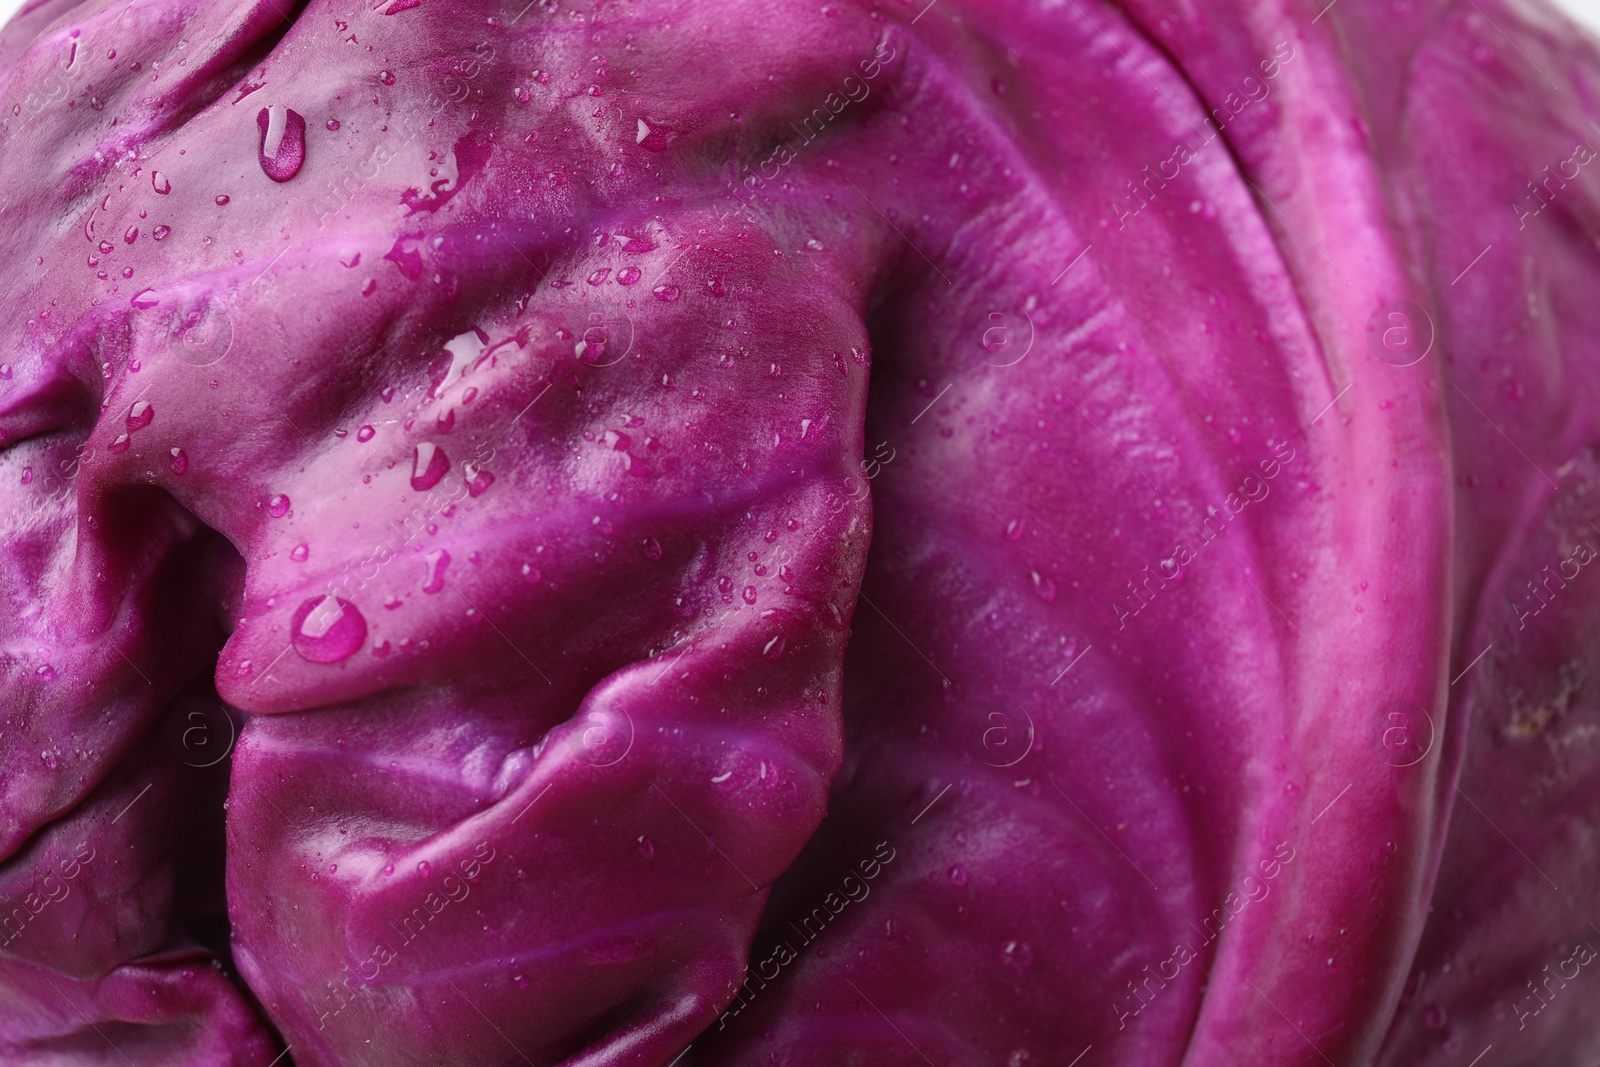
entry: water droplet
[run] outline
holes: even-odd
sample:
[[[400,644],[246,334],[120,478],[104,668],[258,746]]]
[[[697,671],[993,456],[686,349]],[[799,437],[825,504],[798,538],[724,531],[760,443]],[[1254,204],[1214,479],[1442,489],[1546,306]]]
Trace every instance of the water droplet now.
[[[1425,1011],[1423,1017],[1423,1025],[1430,1030],[1438,1030],[1443,1028],[1447,1020],[1447,1016],[1443,1009],[1436,1005],[1430,1005]]]
[[[0,380],[10,380],[13,376],[13,371],[10,364],[0,364]]]
[[[119,434],[107,447],[108,452],[115,454],[119,454],[127,451],[131,443],[131,439],[128,434]]]
[[[769,640],[763,649],[763,655],[767,658],[776,660],[781,656],[785,646],[785,639],[783,635],[778,635]]]
[[[1046,603],[1053,603],[1057,596],[1057,589],[1055,583],[1049,577],[1042,575],[1038,572],[1031,572],[1030,576],[1034,591],[1041,600]]]
[[[471,497],[478,497],[492,485],[495,479],[492,473],[470,462],[463,464],[463,478]]]
[[[97,246],[102,255],[111,254],[114,250],[114,246],[108,241],[101,241],[98,246]]]
[[[188,458],[184,449],[175,447],[171,449],[169,454],[171,458],[171,468],[174,474],[181,475],[185,473],[188,467]]]
[[[154,414],[153,407],[149,401],[139,400],[132,405],[125,421],[129,432],[135,432],[149,425],[153,420]]]
[[[218,206],[225,206],[230,203],[230,197],[224,193],[214,198],[214,203]],[[285,179],[274,179],[277,180],[287,180]]]
[[[956,887],[964,887],[967,883],[968,877],[964,869],[960,865],[955,865],[948,869],[948,880]]]
[[[154,240],[158,241],[165,240],[171,231],[170,227],[163,224],[153,228],[151,236]]]
[[[539,569],[530,564],[524,563],[521,568],[521,572],[525,580],[532,584],[538,584],[542,579],[542,575]]]
[[[427,570],[426,581],[422,588],[423,593],[436,594],[444,588],[444,572],[451,560],[449,552],[443,548],[425,555],[424,559]]]
[[[418,862],[417,867],[418,872],[425,877],[431,873],[431,866],[426,860]]]
[[[139,309],[146,309],[157,306],[160,298],[154,296],[155,290],[148,288],[140,291],[130,298],[130,302],[133,307]]]
[[[1020,539],[1023,534],[1025,525],[1025,521],[1021,517],[1011,519],[1007,524],[1005,528],[1004,534],[1007,540],[1016,541]]]
[[[169,179],[158,170],[152,170],[152,185],[155,192],[160,195],[166,195],[170,193],[171,189],[171,184]]]
[[[367,622],[354,604],[342,598],[319,595],[306,600],[295,613],[291,621],[291,643],[301,657],[310,662],[324,664],[339,662],[349,657],[363,645],[367,635]]]
[[[680,292],[677,286],[669,284],[663,284],[655,287],[652,291],[657,298],[665,302],[672,302],[677,300]]]
[[[638,118],[636,130],[636,143],[647,150],[657,152],[666,150],[676,138],[676,132],[663,125],[653,124],[642,118]]]
[[[531,100],[531,94],[527,88],[519,85],[514,88],[513,93],[514,97],[519,103],[526,104]]]
[[[274,182],[285,182],[293,178],[300,169],[305,157],[305,120],[300,114],[282,105],[272,105],[259,110],[256,123],[260,134],[259,162],[264,173]],[[219,198],[218,203],[225,203],[225,198]]]
[[[395,84],[395,76],[390,70],[383,70],[379,72],[378,78],[383,85],[391,85]]]
[[[304,562],[309,557],[309,545],[302,543],[293,548],[290,553],[291,560],[298,562]]]
[[[715,297],[726,297],[727,290],[722,277],[719,275],[707,280],[706,286],[709,293]]]
[[[422,442],[417,445],[414,458],[414,467],[410,482],[413,489],[419,492],[424,492],[434,487],[449,470],[450,462],[444,451],[430,442]]]
[[[1012,940],[1005,943],[1001,949],[1002,962],[1019,970],[1027,970],[1033,963],[1034,955],[1031,946],[1025,942],[1017,940]]]
[[[741,595],[745,602],[752,605],[757,599],[757,589],[752,585],[747,585],[742,591]]]
[[[31,466],[25,466],[21,476],[21,484],[31,484],[34,479],[33,470]]]
[[[273,518],[281,518],[287,514],[290,509],[290,500],[285,494],[276,494],[269,498],[266,507],[267,514]]]
[[[641,544],[641,552],[646,559],[652,562],[659,562],[663,557],[662,547],[657,539],[653,537],[646,537]]]
[[[360,442],[364,443],[371,440],[375,433],[375,428],[370,424],[364,424],[359,427],[355,438]]]
[[[638,268],[630,267],[626,267],[619,270],[617,274],[617,284],[624,286],[630,286],[638,282],[641,276],[641,272]]]
[[[654,857],[655,853],[653,844],[647,836],[640,836],[638,839],[638,846],[640,854],[647,859]]]
[[[332,131],[336,131],[340,129],[340,122],[336,119],[329,119],[325,125],[327,130]]]
[[[53,752],[46,750],[41,753],[41,759],[47,769],[52,772],[56,770],[58,765],[57,759]]]
[[[137,225],[129,227],[125,233],[123,238],[125,243],[131,245],[136,242],[139,233]]]
[[[596,286],[603,284],[607,279],[611,272],[611,268],[600,268],[593,271],[587,278],[588,285]]]

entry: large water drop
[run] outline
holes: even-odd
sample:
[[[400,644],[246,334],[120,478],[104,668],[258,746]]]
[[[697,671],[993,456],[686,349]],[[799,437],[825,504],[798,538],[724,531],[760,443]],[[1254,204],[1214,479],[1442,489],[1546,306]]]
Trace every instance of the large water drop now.
[[[343,598],[320,595],[306,600],[294,614],[291,626],[291,642],[297,653],[308,662],[327,664],[344,660],[360,648],[367,637],[367,625],[363,616],[353,604]]]
[[[272,105],[259,110],[257,117],[257,123],[261,138],[258,161],[266,175],[275,182],[286,182],[296,175],[305,159],[305,120],[300,114],[282,105]]]

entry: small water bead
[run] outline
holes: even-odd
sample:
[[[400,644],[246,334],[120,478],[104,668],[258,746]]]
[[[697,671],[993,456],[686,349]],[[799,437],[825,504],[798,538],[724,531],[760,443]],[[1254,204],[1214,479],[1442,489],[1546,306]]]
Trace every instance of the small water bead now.
[[[188,470],[188,458],[184,449],[175,447],[170,450],[171,468],[174,474],[181,475]]]
[[[462,474],[470,496],[475,498],[483,494],[493,483],[495,478],[492,473],[471,463],[463,463]]]
[[[111,254],[114,250],[114,246],[108,241],[102,241],[97,245],[98,249],[102,255]]]
[[[655,287],[652,292],[657,298],[665,302],[672,302],[677,300],[680,294],[679,287],[669,284],[663,284]]]
[[[394,85],[396,80],[394,74],[388,70],[383,70],[379,72],[378,78],[383,85]]]
[[[626,267],[618,270],[616,280],[619,285],[626,286],[630,286],[638,282],[641,276],[641,272],[638,268],[630,267]]]
[[[170,193],[171,189],[171,184],[169,179],[158,170],[152,170],[151,176],[152,180],[152,186],[155,192],[160,195],[166,195]]]
[[[364,443],[371,440],[375,434],[375,428],[370,424],[364,424],[358,428],[356,436],[357,441]]]
[[[427,570],[426,581],[422,588],[422,592],[429,594],[435,594],[441,591],[445,585],[444,573],[451,560],[448,550],[439,549],[425,555],[424,560]]]
[[[119,454],[127,451],[131,443],[131,439],[128,434],[119,434],[107,447],[108,452],[115,454]]]
[[[129,245],[134,244],[138,237],[139,231],[137,225],[128,228],[124,235],[124,242]]]
[[[1011,940],[1001,946],[1001,957],[1003,963],[1016,969],[1024,971],[1031,967],[1034,959],[1034,954],[1030,944],[1017,940]]]
[[[153,407],[149,401],[139,400],[132,405],[125,420],[127,428],[130,432],[135,432],[147,426],[153,421],[154,413]]]
[[[340,122],[336,119],[329,119],[325,125],[327,130],[332,131],[336,131],[340,129]]]
[[[592,272],[587,278],[587,282],[592,286],[597,286],[603,284],[607,279],[611,272],[611,268],[599,268]]]
[[[290,553],[290,559],[296,562],[302,562],[306,561],[309,555],[309,545],[302,543],[293,548]]]
[[[218,206],[226,206],[230,201],[230,197],[225,194],[214,197],[214,203]]]
[[[282,518],[290,511],[290,499],[285,495],[280,493],[272,496],[268,501],[266,507],[267,514],[274,518]]]
[[[641,544],[641,552],[646,559],[652,562],[659,562],[663,557],[663,550],[659,541],[653,537],[646,537]]]
[[[151,236],[154,240],[159,241],[165,240],[170,234],[171,230],[169,226],[162,224],[153,228]]]
[[[416,446],[413,471],[410,481],[412,488],[420,493],[433,489],[449,470],[450,462],[444,451],[430,442],[422,442]]]
[[[342,598],[319,595],[306,600],[295,613],[291,622],[291,644],[299,655],[309,662],[324,664],[342,661],[358,650],[365,641],[367,634],[367,622],[354,604]]]
[[[754,585],[747,585],[743,590],[741,594],[742,598],[748,604],[754,604],[757,598],[757,591]]]

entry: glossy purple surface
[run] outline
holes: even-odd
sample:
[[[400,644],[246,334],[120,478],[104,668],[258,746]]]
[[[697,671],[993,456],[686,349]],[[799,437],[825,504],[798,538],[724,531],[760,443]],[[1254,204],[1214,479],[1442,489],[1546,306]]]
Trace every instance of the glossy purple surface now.
[[[1111,4],[461,3],[43,2],[0,32],[0,492],[0,711],[0,1059],[9,1064],[350,1065],[1402,1065],[1593,1065],[1600,1040],[1584,987],[1600,931],[1596,844],[1597,408],[1600,52],[1545,7],[1512,3]]]

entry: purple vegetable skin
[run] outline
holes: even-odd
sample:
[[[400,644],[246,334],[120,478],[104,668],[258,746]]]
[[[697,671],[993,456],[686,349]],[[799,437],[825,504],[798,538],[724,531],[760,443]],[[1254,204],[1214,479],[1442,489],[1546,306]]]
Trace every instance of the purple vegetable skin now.
[[[0,34],[0,186],[9,344],[0,373],[5,596],[0,830],[0,1059],[22,1064],[326,1064],[1453,1064],[1493,1043],[1497,1064],[1590,1064],[1600,1047],[1582,992],[1600,921],[1592,874],[1593,481],[1596,185],[1600,55],[1545,9],[1496,3],[1185,8],[1159,4],[507,6],[397,0],[377,7],[34,4]]]

